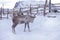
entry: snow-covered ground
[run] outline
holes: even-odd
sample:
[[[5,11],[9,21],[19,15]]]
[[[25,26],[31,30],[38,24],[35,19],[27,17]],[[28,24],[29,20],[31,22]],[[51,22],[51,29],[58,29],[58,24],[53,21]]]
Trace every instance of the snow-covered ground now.
[[[18,24],[16,28],[16,34],[13,34],[12,31],[11,27],[12,23],[11,18],[10,19],[6,19],[0,20],[0,40],[60,40],[60,15],[57,15],[56,18],[47,18],[49,17],[45,16],[46,17],[38,15],[35,19],[33,23],[30,23],[30,28],[31,32],[28,32],[27,29],[25,33],[23,30],[24,28],[24,24]]]

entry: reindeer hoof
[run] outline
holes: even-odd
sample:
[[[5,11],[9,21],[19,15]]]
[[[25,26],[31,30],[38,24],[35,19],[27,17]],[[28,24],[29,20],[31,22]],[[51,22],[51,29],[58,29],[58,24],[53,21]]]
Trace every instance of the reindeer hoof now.
[[[29,32],[31,32],[30,29]]]
[[[16,34],[16,32],[14,31],[11,32],[14,34]]]
[[[14,31],[13,34],[16,34]]]
[[[26,32],[25,29],[24,32]]]

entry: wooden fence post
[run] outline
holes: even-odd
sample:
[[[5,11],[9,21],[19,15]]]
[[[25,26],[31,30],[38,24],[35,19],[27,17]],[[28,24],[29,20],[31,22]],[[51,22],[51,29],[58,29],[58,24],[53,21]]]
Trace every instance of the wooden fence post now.
[[[1,6],[0,14],[0,18],[2,21],[2,8]]]
[[[9,9],[7,9],[7,18],[8,20]]]
[[[51,12],[51,0],[49,0],[49,12]]]
[[[45,17],[46,13],[46,12],[47,0],[45,1],[44,10],[44,14],[43,14]]]

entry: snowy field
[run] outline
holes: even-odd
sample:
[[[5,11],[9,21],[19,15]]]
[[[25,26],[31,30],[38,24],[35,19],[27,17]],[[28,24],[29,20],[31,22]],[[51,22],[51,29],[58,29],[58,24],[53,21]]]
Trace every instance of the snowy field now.
[[[0,40],[60,40],[60,15],[56,15],[56,18],[49,18],[45,16],[44,18],[44,16],[40,16],[38,15],[35,19],[33,23],[30,23],[30,28],[31,32],[28,32],[27,29],[25,33],[23,30],[24,30],[24,24],[18,24],[16,28],[16,34],[13,34],[12,31],[11,27],[12,23],[11,18],[7,19],[0,20]]]

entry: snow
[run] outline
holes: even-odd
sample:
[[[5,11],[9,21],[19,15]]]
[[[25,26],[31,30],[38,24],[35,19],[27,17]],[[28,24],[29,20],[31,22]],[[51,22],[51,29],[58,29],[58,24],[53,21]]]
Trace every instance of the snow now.
[[[35,19],[33,23],[30,23],[30,27],[31,33],[30,31],[29,33],[27,28],[25,33],[23,30],[24,30],[24,24],[18,24],[16,28],[16,34],[13,34],[12,32],[12,28],[11,30],[12,23],[11,18],[7,19],[4,19],[0,20],[0,40],[60,40],[60,16],[59,15],[57,16],[56,14],[56,18],[48,18],[46,15],[45,17],[40,15],[38,15]]]

